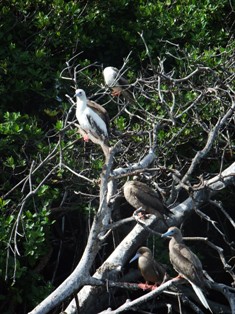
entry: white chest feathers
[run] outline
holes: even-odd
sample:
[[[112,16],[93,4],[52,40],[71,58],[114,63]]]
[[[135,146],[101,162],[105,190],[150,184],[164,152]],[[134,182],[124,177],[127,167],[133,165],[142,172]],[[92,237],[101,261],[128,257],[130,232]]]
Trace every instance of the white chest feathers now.
[[[108,137],[108,131],[107,126],[105,122],[102,118],[96,111],[100,111],[99,107],[101,107],[97,104],[92,102],[92,107],[89,106],[89,101],[86,96],[85,91],[81,89],[77,89],[75,94],[76,98],[76,116],[80,126],[89,136],[89,133],[93,135],[94,137],[103,139]]]
[[[85,104],[81,104],[80,102],[77,102],[77,106],[76,115],[78,122],[82,129],[89,133],[89,132],[98,134],[101,133],[106,137],[108,136],[107,127],[105,123],[101,117],[93,110]]]

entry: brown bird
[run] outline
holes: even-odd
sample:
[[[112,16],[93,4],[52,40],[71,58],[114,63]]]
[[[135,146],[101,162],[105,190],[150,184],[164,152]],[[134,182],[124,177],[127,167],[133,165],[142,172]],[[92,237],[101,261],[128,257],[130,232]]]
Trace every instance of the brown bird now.
[[[167,274],[166,270],[163,265],[157,262],[154,258],[150,249],[146,247],[140,247],[137,252],[135,256],[131,259],[130,263],[138,258],[138,266],[142,275],[146,282],[146,287],[149,282],[156,284],[154,285],[159,285],[164,281],[170,277]]]
[[[140,207],[147,213],[152,214],[163,220],[164,224],[168,227],[168,225],[165,220],[163,214],[164,214],[169,217],[170,212],[168,208],[163,204],[159,197],[158,193],[151,188],[146,184],[139,181],[127,181],[124,185],[124,195],[128,203],[136,209],[140,208]]]
[[[183,242],[181,231],[176,227],[170,227],[166,233],[162,234],[162,237],[167,237],[167,236],[171,237],[169,244],[169,254],[170,260],[174,268],[179,275],[180,276],[188,280],[192,286],[199,299],[204,306],[204,307],[208,309],[212,312],[206,299],[202,291],[206,284],[203,273],[202,265],[199,259]]]

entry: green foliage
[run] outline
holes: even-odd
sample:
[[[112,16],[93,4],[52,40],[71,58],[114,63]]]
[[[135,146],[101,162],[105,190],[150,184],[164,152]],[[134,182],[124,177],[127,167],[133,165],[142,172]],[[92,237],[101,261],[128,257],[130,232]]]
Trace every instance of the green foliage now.
[[[233,17],[229,2],[225,0],[149,1],[112,0],[108,1],[92,1],[54,0],[49,2],[45,0],[32,1],[10,0],[1,3],[0,12],[3,22],[0,26],[0,91],[1,95],[0,118],[0,184],[1,188],[0,207],[0,236],[1,242],[0,273],[4,288],[1,297],[0,313],[26,313],[53,288],[43,281],[43,277],[34,271],[41,258],[47,254],[50,247],[51,227],[53,219],[50,215],[52,208],[57,208],[61,206],[64,195],[66,195],[66,206],[87,213],[94,212],[97,206],[83,201],[74,192],[97,195],[97,185],[82,183],[82,179],[61,166],[63,163],[79,174],[92,179],[98,179],[103,166],[102,152],[89,143],[84,146],[74,127],[64,130],[64,120],[70,106],[65,99],[65,93],[73,95],[74,91],[71,87],[71,81],[62,81],[58,75],[65,66],[65,62],[77,53],[85,51],[74,60],[74,66],[80,64],[81,68],[95,62],[120,67],[123,63],[123,59],[132,51],[128,64],[129,71],[127,75],[131,81],[135,81],[137,70],[141,68],[148,74],[153,66],[159,71],[159,57],[165,60],[165,72],[174,70],[174,77],[183,77],[200,65],[213,68],[214,73],[201,73],[192,78],[190,90],[183,83],[177,86],[162,78],[161,87],[165,102],[161,102],[157,85],[152,88],[150,98],[145,98],[142,94],[138,99],[138,105],[126,107],[130,113],[123,112],[112,124],[123,135],[128,147],[124,159],[127,163],[136,162],[136,153],[142,154],[149,144],[149,132],[153,123],[165,122],[157,132],[158,148],[158,162],[171,167],[179,162],[175,157],[176,150],[182,156],[192,157],[194,150],[202,148],[206,140],[206,135],[195,121],[195,111],[191,110],[185,111],[188,105],[197,99],[199,95],[198,88],[206,90],[214,82],[224,81],[224,69],[235,48],[231,40],[233,32]],[[209,97],[195,104],[203,122],[209,127],[214,118],[226,111],[226,101],[213,100]],[[88,92],[96,92],[102,80],[99,67],[89,67],[77,76],[77,84]],[[172,92],[176,98],[173,114],[180,117],[173,126],[169,121],[169,113],[174,103]],[[110,110],[111,115],[116,115],[117,107],[113,106]],[[148,52],[140,35],[142,33],[149,50]],[[235,69],[231,68],[226,70],[230,73]],[[4,281],[6,274],[8,279]]]
[[[149,60],[138,32],[143,33],[151,55],[158,56],[167,52],[174,52],[174,46],[170,47],[164,44],[164,39],[179,44],[187,49],[189,53],[196,50],[199,54],[209,47],[224,45],[229,37],[230,25],[232,18],[228,13],[230,9],[229,3],[224,0],[217,1],[205,0],[199,3],[191,0],[185,2],[159,1],[122,1],[112,0],[108,5],[99,1],[90,3],[86,6],[83,2],[65,1],[52,1],[48,3],[42,0],[36,2],[8,1],[1,9],[1,15],[4,20],[0,30],[0,37],[2,44],[0,49],[2,76],[0,83],[0,88],[2,96],[2,109],[15,110],[23,110],[29,112],[41,112],[50,103],[50,108],[59,105],[55,98],[61,88],[55,90],[55,81],[57,77],[58,70],[62,68],[64,63],[79,45],[79,51],[87,52],[80,61],[82,66],[93,61],[97,61],[112,64],[119,65],[124,57],[132,50],[133,56],[139,56],[143,62]],[[137,65],[131,61],[132,67]],[[49,61],[48,56],[52,56]],[[172,58],[168,58],[171,63]]]
[[[46,295],[51,290],[51,286],[42,282],[41,276],[33,271],[33,269],[38,263],[41,257],[47,254],[49,246],[48,247],[47,241],[49,233],[49,227],[51,223],[49,216],[50,213],[46,205],[44,209],[40,209],[37,213],[32,213],[29,209],[24,212],[20,218],[19,226],[18,230],[15,229],[17,216],[14,209],[13,212],[12,203],[9,199],[5,201],[1,199],[0,203],[1,207],[0,209],[1,213],[0,218],[1,229],[0,233],[1,245],[0,245],[2,254],[0,259],[1,269],[0,278],[8,278],[1,292],[0,297],[4,302],[5,308],[0,306],[2,312],[7,313],[11,313],[11,311],[6,312],[6,308],[21,312],[20,306],[27,307],[35,306],[39,295],[42,297]],[[15,250],[16,245],[19,256],[15,261],[15,257],[10,253]],[[23,237],[24,241],[20,238]]]
[[[22,220],[24,221],[24,225],[26,240],[24,244],[24,256],[27,257],[27,261],[31,266],[35,266],[35,263],[38,261],[39,257],[44,255],[46,250],[45,243],[46,238],[46,234],[48,227],[51,223],[49,219],[49,212],[47,207],[45,205],[45,208],[36,213],[31,213],[28,209],[22,216]],[[29,256],[33,257],[31,260]]]
[[[17,313],[22,313],[22,308],[32,308],[36,306],[38,302],[38,299],[42,299],[48,295],[52,290],[52,286],[48,283],[44,282],[39,275],[34,272],[28,271],[25,268],[21,273],[19,270],[20,275],[17,285],[11,285],[10,283],[6,282],[2,287],[0,296],[2,313],[6,314]],[[8,298],[11,300],[8,302],[4,301]],[[5,307],[3,306],[3,302],[5,303]]]
[[[121,116],[119,117],[115,120],[115,124],[117,128],[121,131],[125,131],[124,130],[126,127],[126,123],[125,119],[126,121],[125,117]]]

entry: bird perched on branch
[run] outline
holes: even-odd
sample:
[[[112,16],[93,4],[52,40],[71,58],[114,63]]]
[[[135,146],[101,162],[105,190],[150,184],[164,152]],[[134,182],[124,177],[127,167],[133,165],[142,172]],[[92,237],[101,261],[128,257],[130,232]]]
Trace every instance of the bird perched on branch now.
[[[127,181],[124,185],[124,196],[128,203],[136,209],[142,208],[142,210],[149,214],[152,214],[163,220],[164,224],[168,227],[168,225],[165,220],[163,215],[169,216],[170,212],[169,210],[162,202],[159,198],[159,194],[154,190],[146,184],[139,181],[138,181],[132,180],[134,181]]]
[[[118,96],[123,95],[125,99],[132,103],[134,102],[134,97],[133,99],[132,91],[128,82],[124,77],[122,77],[120,72],[117,68],[110,66],[108,67],[107,67],[103,70],[103,74],[105,83],[108,87],[112,89],[112,95],[114,96]]]
[[[82,134],[85,142],[90,139],[95,143],[100,143],[98,142],[104,143],[108,148],[109,144],[108,138],[109,134],[109,117],[107,111],[101,106],[95,102],[87,99],[85,91],[81,89],[77,89],[75,93],[76,99],[76,117],[82,130]]]
[[[159,285],[169,278],[169,277],[164,266],[156,261],[154,258],[150,249],[146,247],[140,247],[137,252],[135,256],[130,260],[130,263],[137,259],[138,257],[138,266],[142,275],[146,282],[146,284],[144,285],[139,286],[144,289],[148,288],[148,285],[150,282],[156,284],[154,285]]]
[[[169,244],[169,254],[170,260],[174,268],[180,277],[187,279],[192,286],[199,299],[206,309],[210,310],[212,312],[206,299],[202,291],[203,287],[204,289],[206,285],[201,262],[197,256],[184,244],[181,232],[177,227],[170,227],[166,233],[162,234],[162,237],[171,237]]]

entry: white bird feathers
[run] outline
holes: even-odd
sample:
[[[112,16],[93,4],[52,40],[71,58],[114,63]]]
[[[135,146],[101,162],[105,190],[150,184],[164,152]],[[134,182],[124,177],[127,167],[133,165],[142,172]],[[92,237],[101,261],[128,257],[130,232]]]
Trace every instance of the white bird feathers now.
[[[194,290],[199,299],[205,308],[209,310],[211,312],[213,311],[211,310],[209,305],[201,289],[188,279],[188,280],[192,286],[192,287]]]
[[[133,104],[134,100],[130,86],[130,85],[126,79],[122,76],[121,75],[120,71],[116,68],[111,66],[108,66],[103,70],[103,74],[105,83],[108,87],[112,89],[112,95],[115,96],[120,96],[120,94],[122,94],[126,100],[127,100]]]
[[[84,140],[87,141],[93,137],[96,139],[103,141],[108,146],[109,124],[109,119],[107,111],[103,107],[96,103],[87,99],[85,91],[81,89],[77,89],[75,93],[77,106],[76,109],[76,117],[82,130],[83,130],[85,134],[84,136]]]
[[[117,68],[109,66],[110,67],[106,67],[103,71],[103,74],[105,83],[107,86],[112,88],[117,85],[118,85],[118,72],[119,72]]]

